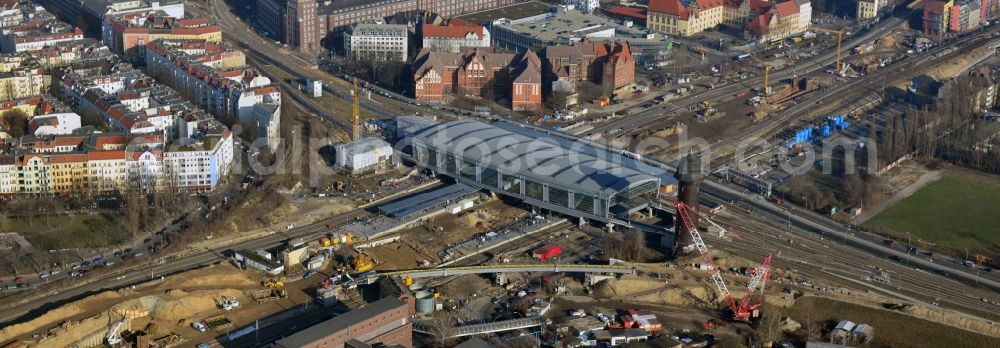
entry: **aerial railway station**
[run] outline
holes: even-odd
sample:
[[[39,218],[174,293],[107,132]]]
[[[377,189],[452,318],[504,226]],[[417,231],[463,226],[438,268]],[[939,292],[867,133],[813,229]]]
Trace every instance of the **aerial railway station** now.
[[[618,154],[605,151],[580,143],[574,143],[536,131],[501,122],[486,122],[471,120],[463,120],[443,123],[421,123],[418,129],[406,131],[412,159],[419,165],[468,185],[511,197],[540,208],[583,219],[609,223],[626,220],[629,214],[649,208],[649,203],[657,199],[663,171]]]

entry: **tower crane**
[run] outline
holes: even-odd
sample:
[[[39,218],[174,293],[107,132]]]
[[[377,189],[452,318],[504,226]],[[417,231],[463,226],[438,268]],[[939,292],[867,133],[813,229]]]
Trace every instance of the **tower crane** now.
[[[352,119],[352,132],[351,137],[352,141],[358,141],[362,136],[361,132],[360,111],[360,93],[356,77],[353,81]]]
[[[746,55],[752,58],[756,62],[764,65],[765,72],[761,91],[763,92],[765,96],[769,95],[770,90],[769,83],[769,74],[770,66],[765,62],[761,59],[757,57],[751,52],[747,52]]]
[[[841,30],[835,30],[827,29],[816,27],[812,28],[817,31],[829,33],[837,34],[837,47],[836,52],[835,71],[840,72],[842,68],[841,60],[842,52],[842,40],[844,32]]]
[[[682,202],[677,202],[675,206],[680,219],[692,237],[696,247],[706,264],[710,265],[712,272],[711,276],[722,297],[724,297],[735,320],[748,320],[761,303],[750,304],[753,293],[759,288],[762,292],[767,278],[770,274],[772,255],[768,253],[761,265],[754,270],[746,292],[742,298],[738,299],[732,296],[719,270],[715,265],[711,255],[689,214],[689,207]]]

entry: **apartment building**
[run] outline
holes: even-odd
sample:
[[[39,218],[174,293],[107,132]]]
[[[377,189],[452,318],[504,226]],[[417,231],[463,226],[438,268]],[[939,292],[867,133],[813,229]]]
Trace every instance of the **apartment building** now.
[[[491,48],[464,48],[460,53],[436,52],[423,48],[412,63],[415,68],[413,77],[416,100],[439,103],[443,101],[446,93],[492,96],[496,99],[506,96],[512,97],[512,109],[517,110],[538,110],[541,106],[541,61],[531,49],[521,54],[497,53]]]
[[[351,25],[364,22],[379,20],[401,13],[420,10],[435,13],[447,18],[458,15],[480,11],[516,3],[521,0],[351,0],[335,1],[313,0],[256,0],[256,8],[258,12],[258,22],[271,37],[282,41],[298,51],[305,52],[313,52],[321,48],[320,42],[332,32],[345,30]]]
[[[36,0],[50,11],[64,21],[83,30],[87,37],[103,37],[102,30],[102,23],[106,16],[133,12],[162,10],[170,16],[182,19],[185,15],[183,0]]]
[[[891,0],[857,0],[856,20],[861,21],[865,21],[875,19],[882,15],[891,3]]]
[[[447,25],[427,24],[423,24],[421,29],[422,35],[422,47],[433,51],[458,53],[462,47],[490,47],[491,43],[491,38],[489,30],[484,26],[477,24],[468,23],[458,19],[451,19]]]
[[[49,22],[33,22],[20,24],[9,27],[3,28],[3,32],[0,36],[0,52],[6,53],[25,52],[37,51],[61,42],[74,41],[83,39],[83,33],[79,28],[75,28],[54,20]]]
[[[408,58],[408,33],[406,25],[396,24],[363,23],[353,25],[344,34],[344,46],[345,54],[351,59],[363,61],[392,61],[405,62]]]
[[[806,30],[811,22],[812,7],[810,0],[789,0],[778,2],[759,0],[651,0],[647,16],[647,28],[675,35],[690,36],[721,25],[742,28],[763,41],[790,36]]]
[[[0,100],[25,98],[47,93],[52,82],[52,76],[42,69],[36,68],[21,68],[17,70],[0,73]]]
[[[186,39],[203,40],[207,42],[217,43],[222,41],[222,34],[221,27],[202,18],[185,18],[171,17],[161,10],[147,12],[141,11],[106,16],[103,23],[103,41],[105,45],[131,63],[142,63],[145,59],[145,45],[159,39],[170,39],[175,40]]]
[[[155,76],[159,76],[189,100],[218,116],[237,116],[244,129],[250,128],[259,137],[267,139],[267,143],[273,150],[278,146],[280,134],[281,94],[268,77],[262,76],[255,70],[247,66],[244,53],[227,43],[213,43],[200,40],[174,40],[160,39],[147,44],[146,61],[147,71]]]

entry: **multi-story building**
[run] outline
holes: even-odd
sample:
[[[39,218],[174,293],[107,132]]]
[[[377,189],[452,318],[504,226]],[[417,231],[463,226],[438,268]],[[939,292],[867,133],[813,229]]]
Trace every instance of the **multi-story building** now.
[[[82,127],[80,116],[71,112],[66,113],[61,113],[40,115],[32,117],[29,123],[29,128],[36,137],[51,135],[60,135],[69,134]]]
[[[613,90],[630,85],[634,82],[635,61],[632,57],[630,43],[594,43],[586,41],[568,46],[550,46],[545,49],[545,64],[544,69],[546,81],[566,81],[575,84],[584,81],[601,83]]]
[[[746,30],[761,41],[779,40],[796,34],[804,30],[799,19],[799,8],[794,1],[786,1],[777,4],[766,12],[756,17],[746,26]]]
[[[856,20],[861,21],[865,21],[875,19],[882,15],[883,11],[892,3],[888,0],[857,0]]]
[[[940,35],[947,32],[951,22],[950,20],[951,8],[954,4],[954,0],[949,0],[945,1],[939,0],[929,0],[924,3],[924,8],[922,20],[924,33],[930,35]]]
[[[61,42],[73,41],[83,39],[83,32],[78,28],[74,28],[63,23],[52,20],[48,22],[36,22],[24,23],[5,28],[0,36],[0,52],[7,53],[37,51]]]
[[[20,68],[22,69],[0,73],[0,100],[25,98],[47,93],[52,81],[52,76],[48,74],[42,69],[30,68]]]
[[[497,99],[504,96],[512,96],[512,107],[516,110],[538,110],[541,106],[541,63],[536,54],[530,50],[520,54],[497,53],[491,48],[464,48],[460,53],[442,52],[434,52],[424,48],[417,56],[412,64],[415,68],[413,77],[416,100],[439,103],[443,101],[445,93],[467,94],[493,97]]]
[[[810,0],[788,0],[780,2],[757,0],[650,0],[647,18],[647,29],[678,35],[690,36],[721,25],[726,25],[745,29],[762,40],[786,37],[804,31],[810,25],[812,10]]]
[[[106,17],[103,24],[103,42],[114,52],[123,56],[125,60],[134,63],[142,63],[145,59],[145,45],[159,39],[190,39],[203,40],[207,42],[217,43],[222,41],[221,27],[200,18],[192,18],[186,19],[175,17],[171,17],[161,10],[149,12],[143,11],[112,15]]]
[[[355,0],[335,1],[313,0],[256,0],[256,7],[258,11],[258,22],[271,37],[282,41],[300,52],[313,52],[321,48],[321,41],[334,31],[339,32],[354,24],[381,19],[405,12],[420,10],[439,14],[445,18],[513,4],[521,0]]]
[[[405,300],[393,297],[386,297],[325,321],[304,329],[300,332],[285,337],[275,342],[273,347],[284,348],[303,348],[344,347],[346,342],[353,339],[362,343],[382,347],[392,347],[397,346],[412,347],[412,330],[409,316],[414,312],[412,298]]]
[[[344,33],[344,49],[347,56],[354,60],[371,61],[394,61],[405,62],[408,58],[408,33],[406,25],[396,24],[362,23],[354,25]]]
[[[133,12],[162,10],[172,17],[181,18],[185,16],[183,0],[39,0],[47,9],[63,20],[82,29],[88,37],[102,37],[102,24],[105,16]]]
[[[422,35],[422,47],[435,51],[458,53],[462,47],[490,47],[491,43],[491,38],[489,30],[485,27],[481,25],[468,23],[458,19],[451,19],[447,25],[423,24],[421,29]]]
[[[549,11],[520,18],[504,18],[490,21],[490,30],[494,47],[520,52],[530,49],[539,50],[549,46],[569,45],[586,39],[595,42],[606,42],[627,41],[635,48],[641,47],[643,51],[657,52],[667,46],[668,40],[663,34],[651,33],[644,29],[627,26],[598,15],[584,13],[564,6],[555,11]]]
[[[245,130],[249,127],[259,137],[267,139],[267,144],[274,150],[278,144],[281,107],[281,93],[268,79],[247,66],[244,54],[227,43],[211,43],[200,40],[170,40],[160,39],[147,44],[146,57],[147,72],[160,77],[188,99],[219,117],[236,116]]]

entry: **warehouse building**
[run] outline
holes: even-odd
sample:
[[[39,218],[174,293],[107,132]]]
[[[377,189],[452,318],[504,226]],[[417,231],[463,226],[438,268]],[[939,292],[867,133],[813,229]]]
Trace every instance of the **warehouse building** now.
[[[339,145],[335,147],[335,169],[347,171],[354,174],[375,170],[387,164],[393,153],[392,147],[386,142],[377,138],[364,138],[355,142]]]
[[[303,348],[344,347],[348,342],[353,340],[374,346],[393,346],[412,347],[412,331],[409,316],[413,311],[413,304],[406,300],[393,297],[387,297],[315,325],[309,327],[299,332],[276,341],[273,346],[279,348]]]
[[[538,132],[502,122],[487,123],[473,120],[465,120],[436,124],[412,133],[406,144],[412,144],[409,150],[415,162],[438,173],[452,177],[462,183],[521,200],[534,206],[567,215],[604,222],[613,222],[648,207],[649,202],[657,199],[660,178],[653,174],[656,170],[623,156],[601,150],[579,143],[574,143]]]

